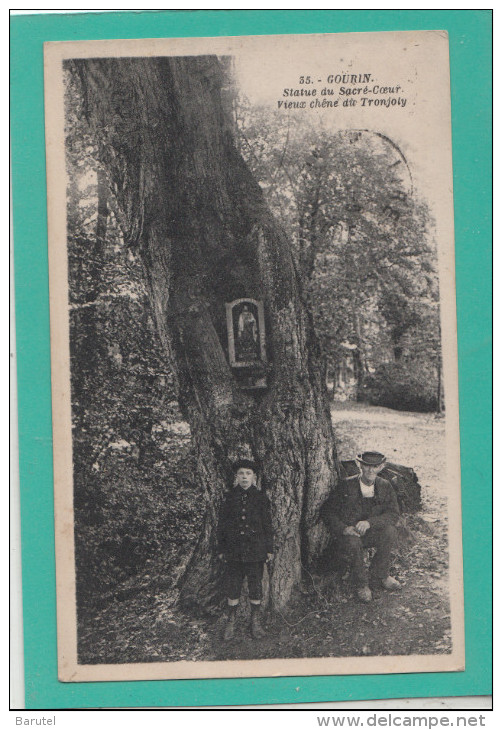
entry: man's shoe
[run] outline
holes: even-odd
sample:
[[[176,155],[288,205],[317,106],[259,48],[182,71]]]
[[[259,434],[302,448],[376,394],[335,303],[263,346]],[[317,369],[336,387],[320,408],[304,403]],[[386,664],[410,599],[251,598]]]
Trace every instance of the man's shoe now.
[[[234,638],[235,628],[235,616],[231,616],[227,621],[223,637],[224,641],[229,641]]]
[[[356,595],[359,601],[365,603],[370,603],[372,600],[372,593],[369,587],[365,586],[357,589],[356,591]]]
[[[385,590],[390,591],[398,591],[402,590],[402,586],[396,579],[391,576],[387,576],[383,581],[382,579],[382,585]]]
[[[252,616],[251,621],[251,634],[254,639],[261,639],[265,637],[266,633],[261,624],[259,613],[255,612]]]

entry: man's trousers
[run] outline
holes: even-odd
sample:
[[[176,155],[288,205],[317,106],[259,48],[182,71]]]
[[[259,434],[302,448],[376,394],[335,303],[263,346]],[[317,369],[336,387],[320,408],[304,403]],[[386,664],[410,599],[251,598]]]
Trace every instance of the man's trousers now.
[[[376,582],[380,582],[388,577],[391,560],[391,553],[397,539],[397,529],[392,525],[385,525],[380,527],[371,527],[362,537],[350,535],[343,535],[340,540],[340,548],[351,572],[356,587],[368,586],[370,576]],[[364,561],[364,548],[375,547],[377,551],[372,560],[369,574]]]

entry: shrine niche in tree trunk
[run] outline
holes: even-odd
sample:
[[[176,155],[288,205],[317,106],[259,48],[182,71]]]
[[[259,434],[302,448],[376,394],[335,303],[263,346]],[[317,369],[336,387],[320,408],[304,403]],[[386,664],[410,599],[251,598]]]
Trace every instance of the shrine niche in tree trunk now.
[[[267,387],[266,368],[267,358],[266,354],[265,321],[263,303],[252,299],[238,299],[225,305],[226,309],[229,361],[234,373],[242,388],[250,390]]]

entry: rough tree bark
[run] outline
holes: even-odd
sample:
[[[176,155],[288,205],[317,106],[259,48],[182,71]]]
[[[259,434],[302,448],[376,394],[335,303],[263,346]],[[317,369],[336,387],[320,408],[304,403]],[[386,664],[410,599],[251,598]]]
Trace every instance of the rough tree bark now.
[[[231,121],[228,78],[229,59],[201,56],[145,59],[102,59],[71,61],[72,68],[80,77],[87,113],[111,187],[122,214],[127,244],[139,247],[160,339],[177,380],[180,407],[191,427],[197,459],[197,474],[207,507],[203,530],[180,584],[181,604],[204,610],[213,606],[219,595],[219,573],[214,546],[216,521],[222,494],[228,486],[232,461],[239,456],[253,456],[263,465],[263,485],[272,503],[276,553],[270,573],[270,596],[272,607],[284,607],[301,576],[302,566],[310,567],[325,546],[326,536],[318,511],[337,479],[338,465],[327,399],[324,367],[291,253],[290,243],[268,210],[261,191],[238,152]],[[250,393],[241,389],[228,364],[224,303],[240,297],[251,297],[264,301],[267,328],[268,390]]]

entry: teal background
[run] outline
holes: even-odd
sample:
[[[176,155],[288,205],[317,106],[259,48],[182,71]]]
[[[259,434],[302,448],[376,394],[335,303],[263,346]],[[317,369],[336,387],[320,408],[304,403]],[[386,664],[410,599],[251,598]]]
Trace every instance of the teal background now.
[[[23,604],[25,655],[26,708],[202,706],[206,705],[304,702],[430,696],[491,695],[491,620],[492,616],[491,567],[491,437],[491,101],[492,17],[491,10],[222,10],[208,11],[198,10],[34,15],[11,17],[11,132],[18,385]],[[408,30],[447,29],[450,38],[460,404],[466,639],[466,671],[458,673],[279,678],[82,683],[59,683],[57,679],[55,568],[54,545],[49,316],[43,85],[43,42],[62,40]]]

